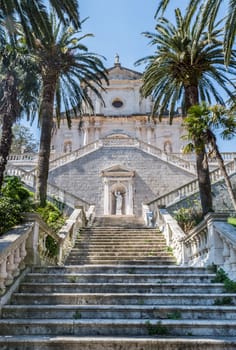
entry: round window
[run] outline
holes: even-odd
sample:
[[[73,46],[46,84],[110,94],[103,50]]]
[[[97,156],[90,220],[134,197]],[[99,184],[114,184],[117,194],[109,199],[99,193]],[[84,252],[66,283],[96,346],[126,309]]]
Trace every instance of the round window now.
[[[112,102],[112,106],[116,108],[121,108],[123,106],[123,102],[121,100],[117,99],[116,99]]]

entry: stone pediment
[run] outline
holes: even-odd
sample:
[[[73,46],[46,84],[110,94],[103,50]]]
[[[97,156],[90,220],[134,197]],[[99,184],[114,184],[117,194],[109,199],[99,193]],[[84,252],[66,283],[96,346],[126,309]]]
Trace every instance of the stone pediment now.
[[[108,70],[108,74],[109,80],[138,80],[142,78],[142,74],[139,72],[126,68],[123,67],[119,64],[117,64],[109,69]]]
[[[106,177],[133,177],[135,174],[136,173],[132,170],[126,168],[119,165],[116,165],[111,167],[107,169],[106,169],[101,172],[101,176]]]

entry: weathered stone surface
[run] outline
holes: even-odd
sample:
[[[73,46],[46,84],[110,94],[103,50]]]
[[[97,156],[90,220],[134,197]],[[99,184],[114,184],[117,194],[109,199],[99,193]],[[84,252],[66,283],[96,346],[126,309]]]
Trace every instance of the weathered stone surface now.
[[[133,179],[134,195],[134,213],[137,217],[141,215],[141,206],[143,202],[149,201],[186,183],[195,177],[189,173],[162,161],[153,156],[134,148],[125,147],[113,148],[107,147],[89,154],[73,162],[51,171],[49,175],[49,182],[58,186],[62,189],[74,194],[89,203],[96,204],[96,215],[103,215],[104,211],[104,185],[102,177],[100,175],[103,170],[116,165],[120,165],[135,170],[135,175]]]

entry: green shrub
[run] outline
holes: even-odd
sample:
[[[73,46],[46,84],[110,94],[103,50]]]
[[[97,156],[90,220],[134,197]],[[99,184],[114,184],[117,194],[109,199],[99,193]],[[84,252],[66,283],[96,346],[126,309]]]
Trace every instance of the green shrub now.
[[[20,205],[22,212],[31,210],[32,207],[33,195],[29,190],[24,187],[21,181],[18,177],[14,176],[9,176],[4,179],[4,185],[2,189],[2,193],[4,197],[11,198],[16,203],[20,204]]]
[[[185,233],[187,233],[202,221],[203,217],[201,209],[200,209],[198,201],[194,201],[197,203],[194,203],[192,207],[187,208],[183,207],[179,209],[174,212],[174,217],[178,223]]]
[[[31,210],[32,204],[32,193],[24,187],[21,181],[17,177],[13,176],[11,177],[6,177],[4,180],[4,184],[0,196],[0,235],[6,232],[15,225],[20,223],[22,219],[23,212]]]
[[[17,224],[21,222],[22,218],[22,209],[19,203],[15,203],[13,199],[9,198],[10,197],[1,196],[0,199],[0,235],[1,235]]]
[[[59,247],[58,244],[52,237],[48,235],[46,238],[46,240],[45,245],[49,253],[49,256],[54,257],[55,255],[56,257],[59,251]]]
[[[236,218],[234,217],[229,217],[227,220],[228,223],[234,226],[236,226]]]
[[[48,201],[45,207],[40,207],[36,208],[36,212],[39,213],[42,218],[48,225],[52,230],[56,232],[57,231],[64,225],[65,221],[65,219],[60,211],[56,206],[49,202]]]
[[[236,282],[230,279],[225,271],[221,268],[217,270],[216,276],[212,281],[212,282],[217,283],[224,283],[224,287],[226,292],[229,293],[236,293]]]

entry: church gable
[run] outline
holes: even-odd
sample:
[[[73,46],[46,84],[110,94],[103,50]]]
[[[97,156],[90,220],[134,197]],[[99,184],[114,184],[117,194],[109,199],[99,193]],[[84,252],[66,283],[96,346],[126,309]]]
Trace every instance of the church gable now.
[[[126,168],[120,165],[114,165],[116,166],[109,167],[109,168],[102,171],[101,174],[104,177],[128,177],[133,177],[135,173],[134,171]]]
[[[136,71],[126,68],[122,67],[119,60],[119,55],[117,54],[116,53],[114,66],[109,69],[108,70],[108,74],[109,80],[139,80],[142,78],[142,74]]]
[[[108,74],[109,80],[139,80],[142,78],[142,74],[138,72],[123,67],[119,64],[118,66],[118,64],[113,67],[109,69],[108,70]]]

